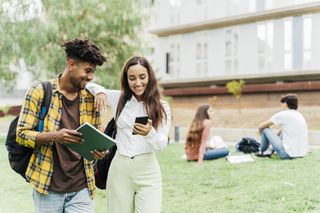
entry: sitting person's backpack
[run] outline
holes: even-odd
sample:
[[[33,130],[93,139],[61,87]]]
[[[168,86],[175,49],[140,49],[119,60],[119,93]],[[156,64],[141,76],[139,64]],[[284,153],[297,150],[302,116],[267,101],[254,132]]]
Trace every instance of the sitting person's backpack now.
[[[260,143],[255,140],[254,138],[248,137],[244,137],[237,143],[235,147],[237,151],[239,151],[245,153],[255,153],[259,151]]]
[[[8,132],[5,144],[6,148],[8,152],[8,157],[11,168],[16,172],[26,179],[25,175],[31,156],[35,149],[19,145],[16,141],[16,130],[19,118],[19,114],[11,121]],[[43,129],[44,123],[44,119],[47,113],[51,101],[52,93],[52,86],[51,82],[47,81],[45,82],[41,82],[44,91],[44,95],[43,102],[41,106],[41,111],[39,123],[37,129],[40,133]]]

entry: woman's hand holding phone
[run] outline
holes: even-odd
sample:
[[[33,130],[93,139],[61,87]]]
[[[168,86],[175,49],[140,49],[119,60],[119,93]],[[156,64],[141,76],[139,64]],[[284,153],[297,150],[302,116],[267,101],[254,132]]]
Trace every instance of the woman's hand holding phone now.
[[[138,117],[136,118],[132,134],[136,135],[140,135],[145,136],[151,131],[152,127],[152,120],[148,119],[148,117],[146,116],[144,117]]]

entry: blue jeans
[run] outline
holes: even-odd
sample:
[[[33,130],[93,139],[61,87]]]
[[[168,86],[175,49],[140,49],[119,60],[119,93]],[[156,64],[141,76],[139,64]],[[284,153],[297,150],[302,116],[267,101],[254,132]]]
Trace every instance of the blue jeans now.
[[[35,208],[35,213],[94,213],[95,202],[90,197],[88,189],[85,188],[77,192],[65,193],[60,193],[49,191],[48,195],[41,194],[35,190],[33,190],[33,197]]]
[[[278,154],[281,159],[291,159],[291,158],[286,152],[283,146],[282,140],[273,130],[269,128],[264,128],[261,134],[261,140],[260,151],[261,153],[265,152],[268,148],[271,143],[272,147],[272,151],[273,150]]]
[[[210,149],[206,148],[203,159],[206,160],[211,160],[227,156],[229,154],[229,150],[226,148],[214,149]]]

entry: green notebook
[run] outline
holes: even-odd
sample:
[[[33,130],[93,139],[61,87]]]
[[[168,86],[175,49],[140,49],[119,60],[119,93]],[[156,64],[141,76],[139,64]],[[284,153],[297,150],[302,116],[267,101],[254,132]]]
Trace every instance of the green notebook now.
[[[88,160],[90,161],[94,159],[90,151],[96,150],[100,151],[104,151],[108,149],[109,149],[116,144],[115,140],[107,135],[103,133],[89,123],[83,123],[76,131],[81,132],[84,139],[84,142],[81,144],[64,144],[68,147],[77,152],[82,156]]]

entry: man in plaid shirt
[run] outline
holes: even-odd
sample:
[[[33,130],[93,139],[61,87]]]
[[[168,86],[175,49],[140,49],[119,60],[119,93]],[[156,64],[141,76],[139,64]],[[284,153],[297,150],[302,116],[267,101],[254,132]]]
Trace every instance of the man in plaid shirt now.
[[[21,110],[17,128],[17,142],[24,146],[35,148],[26,172],[26,178],[33,187],[33,198],[36,212],[94,212],[94,202],[95,190],[94,173],[92,164],[77,153],[63,145],[69,143],[82,143],[83,139],[80,133],[74,130],[87,121],[99,129],[101,125],[100,114],[94,110],[94,97],[85,89],[86,83],[92,80],[97,66],[101,66],[106,60],[97,46],[88,40],[75,39],[62,45],[66,53],[66,66],[64,72],[55,78],[50,80],[52,84],[52,100],[45,119],[43,132],[38,132],[35,130],[38,123],[44,92],[40,82],[34,83],[31,88],[27,91]],[[104,157],[105,152],[93,151],[93,157],[97,159]]]

